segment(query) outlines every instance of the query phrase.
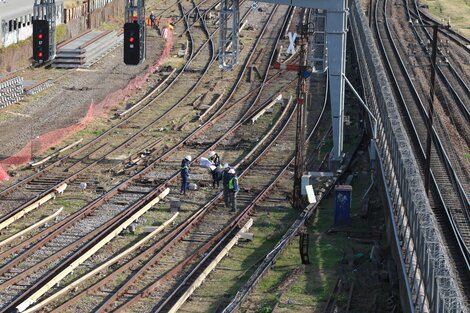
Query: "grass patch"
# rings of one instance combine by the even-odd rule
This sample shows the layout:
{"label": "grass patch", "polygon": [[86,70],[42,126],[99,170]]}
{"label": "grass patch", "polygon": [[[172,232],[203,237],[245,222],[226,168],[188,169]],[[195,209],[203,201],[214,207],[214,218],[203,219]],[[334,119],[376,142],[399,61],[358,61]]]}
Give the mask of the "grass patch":
{"label": "grass patch", "polygon": [[452,27],[460,33],[470,39],[470,0],[425,0],[421,3],[428,5],[430,13],[439,19],[443,19],[445,21],[449,20]]}
{"label": "grass patch", "polygon": [[465,157],[469,162],[470,160],[470,153],[466,153],[465,156]]}

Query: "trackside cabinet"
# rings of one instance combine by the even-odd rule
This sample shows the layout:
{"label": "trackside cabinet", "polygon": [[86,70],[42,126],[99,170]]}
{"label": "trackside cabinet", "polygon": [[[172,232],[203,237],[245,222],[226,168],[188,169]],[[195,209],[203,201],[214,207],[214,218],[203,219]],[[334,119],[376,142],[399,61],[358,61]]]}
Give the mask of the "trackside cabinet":
{"label": "trackside cabinet", "polygon": [[352,202],[352,185],[337,185],[335,188],[335,206],[334,213],[335,211],[334,220],[334,225],[346,224],[350,222],[350,214]]}

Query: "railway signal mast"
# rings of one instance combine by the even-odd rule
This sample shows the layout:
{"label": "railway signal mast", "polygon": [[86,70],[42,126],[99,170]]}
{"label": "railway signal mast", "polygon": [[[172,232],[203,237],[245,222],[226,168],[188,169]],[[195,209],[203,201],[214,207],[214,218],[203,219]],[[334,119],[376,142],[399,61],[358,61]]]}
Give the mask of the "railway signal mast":
{"label": "railway signal mast", "polygon": [[146,56],[146,45],[145,40],[146,36],[145,13],[145,7],[144,0],[126,0],[125,19],[126,22],[124,26],[124,63],[130,65],[136,65],[143,62]]}
{"label": "railway signal mast", "polygon": [[43,64],[56,57],[56,42],[55,38],[57,9],[55,0],[35,0],[33,7],[33,58],[37,64]]}

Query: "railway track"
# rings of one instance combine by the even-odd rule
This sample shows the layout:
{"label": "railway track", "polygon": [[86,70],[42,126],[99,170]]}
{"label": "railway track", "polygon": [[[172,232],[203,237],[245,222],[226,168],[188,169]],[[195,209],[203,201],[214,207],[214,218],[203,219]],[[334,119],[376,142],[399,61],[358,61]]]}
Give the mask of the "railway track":
{"label": "railway track", "polygon": [[[442,103],[453,103],[457,106],[458,112],[452,115],[462,115],[467,124],[470,122],[470,108],[468,107],[470,99],[470,89],[463,76],[454,66],[453,54],[448,55],[444,52],[448,49],[438,48],[439,57],[445,61],[437,66],[436,70],[439,76],[438,84],[444,87],[450,95],[446,97],[447,100],[440,99]],[[432,42],[433,36],[426,26],[430,25],[425,16],[421,14],[421,13],[415,0],[413,3],[406,2],[407,6],[406,11],[410,19],[412,18],[420,22],[416,27],[413,23],[413,29],[415,34],[420,42]],[[428,61],[431,62],[431,51],[425,46],[423,46],[423,51],[429,56]],[[449,33],[446,28],[441,29],[441,33]],[[460,44],[465,47],[461,39]],[[455,60],[455,62],[461,62],[461,60]],[[469,49],[466,53],[470,53]],[[444,93],[441,98],[445,96]]]}
{"label": "railway track", "polygon": [[[457,176],[435,129],[433,129],[433,140],[431,166],[433,187],[431,190],[429,199],[446,242],[455,271],[459,274],[459,284],[463,293],[468,297],[470,289],[470,269],[469,264],[470,256],[468,248],[470,239],[469,210],[468,201]],[[388,17],[389,12],[388,1],[384,0],[377,3],[375,8],[373,33],[379,44],[379,50],[382,55],[387,72],[390,78],[393,90],[399,104],[399,110],[421,171],[423,173],[425,158],[425,144],[420,141],[426,137],[426,113],[425,106],[421,103],[420,98],[401,57],[390,28]]]}
{"label": "railway track", "polygon": [[[213,53],[215,49],[211,39],[215,31],[210,35],[206,29],[208,39],[204,42],[194,56],[197,56],[201,49],[210,42],[211,50],[211,57],[202,74],[196,81],[196,83],[186,92],[185,96],[176,101],[165,113],[145,126],[141,128],[138,123],[129,122],[129,117],[117,125],[111,128],[88,144],[82,147],[72,155],[73,159],[73,166],[85,159],[90,159],[90,154],[85,154],[84,158],[75,156],[76,152],[84,150],[91,144],[101,142],[106,140],[106,135],[110,134],[126,122],[127,128],[136,129],[141,129],[136,133],[126,139],[116,147],[113,151],[117,149],[127,149],[128,142],[145,133],[144,131],[150,132],[153,124],[160,121],[169,114],[185,103],[185,98],[195,91],[197,87],[208,72],[210,66],[214,63],[215,57]],[[52,192],[60,185],[74,180],[86,170],[91,170],[92,167],[109,157],[109,153],[85,165],[85,168],[79,169],[73,174],[64,179],[60,180],[57,177],[47,178],[40,174],[49,175],[51,167],[56,167],[59,171],[64,166],[63,162],[55,162],[39,173],[32,176],[23,181],[22,184],[16,184],[14,187],[18,188],[25,185],[27,189],[30,183],[34,183],[37,180],[47,180],[53,184],[33,198],[1,218],[0,221],[6,220],[11,216],[20,212],[26,207],[38,200],[43,198],[43,196]],[[144,155],[144,158],[138,157],[139,162],[144,163],[152,162],[157,156],[151,154],[161,153],[166,150],[162,143],[162,136],[155,141],[146,135],[141,139],[144,143],[139,145],[137,151],[133,155],[140,156]],[[118,168],[125,168],[129,171],[135,171],[134,167],[125,162],[118,162]],[[100,171],[107,171],[116,169],[114,163],[112,163]],[[156,100],[156,98],[133,113],[132,117]],[[186,64],[175,79],[184,72],[185,69],[194,58],[190,58]],[[111,176],[115,171],[112,172],[102,179],[113,180]],[[168,91],[175,80],[173,80],[163,92]],[[148,100],[150,94],[140,101]],[[145,142],[151,140],[151,143],[146,145]],[[22,189],[17,192],[22,196]],[[191,10],[185,13],[186,17],[192,10]],[[18,251],[9,251],[9,253],[15,253]],[[157,95],[157,99],[163,94]],[[158,144],[160,147],[153,147]],[[6,192],[12,191],[9,188]],[[79,158],[79,162],[74,160]],[[95,180],[90,178],[89,181]],[[28,244],[32,243],[29,240]],[[134,121],[139,119],[135,118]],[[104,146],[102,145],[98,149]],[[132,160],[132,154],[130,158]]]}
{"label": "railway track", "polygon": [[[195,225],[195,218],[202,219],[202,214],[198,217],[186,219],[185,223],[178,227],[179,231],[182,225],[193,226],[198,228],[195,230],[176,233],[173,231],[157,243],[158,244],[172,237],[174,239],[157,253],[146,253],[154,256],[136,274],[117,290],[109,286],[103,288],[106,278],[85,290],[75,297],[55,309],[57,312],[70,309],[70,305],[78,302],[78,298],[82,297],[86,297],[86,294],[91,292],[95,294],[99,289],[116,290],[106,300],[96,311],[113,310],[126,310],[131,305],[145,297],[152,295],[152,301],[162,293],[162,288],[163,280],[172,276],[177,270],[181,269],[209,247],[210,240],[206,242],[205,239],[216,230],[221,228],[213,225],[227,224],[227,220],[231,217],[226,210],[218,208],[214,208],[213,212],[207,213],[204,218],[198,225]],[[247,208],[236,220],[232,221],[225,227],[226,231],[221,234],[231,233],[228,231],[236,226],[238,220],[248,212]],[[198,211],[198,214],[216,203],[216,199],[220,198],[222,194],[218,193],[203,208]],[[118,274],[128,271],[130,265],[135,263],[136,259],[134,258],[123,267],[114,272]],[[194,251],[196,243],[201,241],[205,244],[198,250],[185,259],[184,256],[189,251]],[[261,154],[243,171],[242,175],[260,158]],[[173,240],[179,240],[179,246],[176,248],[171,248]],[[288,120],[291,121],[294,114],[294,110],[290,110],[290,115]],[[273,139],[264,151],[273,145],[276,139]],[[242,202],[251,203],[252,206],[255,201],[248,201],[243,198]],[[160,290],[156,293],[153,291],[157,285]],[[261,142],[265,142],[269,135],[268,133]],[[292,143],[292,131],[288,140]],[[132,291],[126,291],[133,285]],[[171,249],[172,253],[170,254],[166,249]],[[145,290],[137,292],[140,288]],[[242,161],[248,158],[246,155]],[[259,177],[258,173],[253,177]],[[144,305],[138,308],[143,309]],[[259,195],[256,199],[261,199]],[[112,302],[116,305],[111,306]],[[159,275],[155,273],[162,273]]]}
{"label": "railway track", "polygon": [[[133,194],[145,193],[145,191],[141,190],[130,190],[132,195]],[[137,206],[138,203],[142,203],[143,202],[141,201],[146,202],[141,199],[139,200],[135,199],[134,204],[134,206]],[[131,179],[128,179],[127,182],[128,183],[123,186],[120,186],[120,188],[126,187],[124,186],[131,183]],[[173,180],[175,178],[176,174],[172,176]],[[141,170],[139,175],[143,175]],[[192,136],[189,136],[185,139],[187,139]],[[97,203],[92,204],[95,205],[97,205]],[[143,176],[139,176],[137,177],[141,177]],[[121,192],[121,194],[123,193],[125,192]],[[109,203],[105,205],[107,206]],[[115,190],[116,192],[118,191],[116,190]],[[113,204],[116,205],[116,203]],[[150,168],[152,167],[151,165]],[[141,187],[140,185],[139,187]],[[157,190],[156,188],[155,190]],[[144,198],[146,198],[145,196]],[[113,199],[115,199],[114,197]],[[154,163],[155,165],[155,162]],[[135,176],[134,177],[135,179]]]}

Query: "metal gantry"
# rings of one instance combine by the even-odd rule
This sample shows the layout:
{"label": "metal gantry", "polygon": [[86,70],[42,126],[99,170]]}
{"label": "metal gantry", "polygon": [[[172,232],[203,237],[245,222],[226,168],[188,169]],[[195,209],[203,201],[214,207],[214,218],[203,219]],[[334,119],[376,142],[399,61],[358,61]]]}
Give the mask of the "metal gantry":
{"label": "metal gantry", "polygon": [[55,0],[35,0],[33,8],[33,20],[44,20],[48,21],[49,25],[49,53],[50,59],[54,59],[56,55],[56,40],[55,36],[56,28],[56,23],[57,9],[56,5]]}
{"label": "metal gantry", "polygon": [[145,5],[144,0],[126,0],[125,17],[125,23],[137,23],[140,29],[139,31],[140,57],[140,61],[143,62],[146,56],[146,48],[145,50],[146,42],[146,30],[145,17],[146,19],[145,12]]}
{"label": "metal gantry", "polygon": [[219,38],[219,65],[222,70],[231,70],[237,64],[239,45],[239,0],[221,0],[220,18],[219,21],[220,25]]}
{"label": "metal gantry", "polygon": [[[326,49],[323,45],[323,50],[327,52],[326,58],[327,60],[329,87],[329,93],[332,113],[333,141],[333,147],[330,157],[330,168],[335,169],[342,162],[343,156],[343,139],[344,107],[345,79],[344,79],[346,56],[347,21],[349,12],[347,0],[260,0],[263,2],[314,9],[321,9],[324,16],[324,31],[326,38]],[[221,29],[219,47],[219,62],[222,69],[231,69],[236,63],[236,59],[238,52],[238,26],[238,19],[239,5],[238,0],[221,0],[221,17],[220,21]],[[226,51],[225,47],[231,41],[235,43],[230,52]],[[232,18],[232,31],[233,35],[229,33],[228,23],[231,16]],[[326,70],[325,62],[322,70]]]}

